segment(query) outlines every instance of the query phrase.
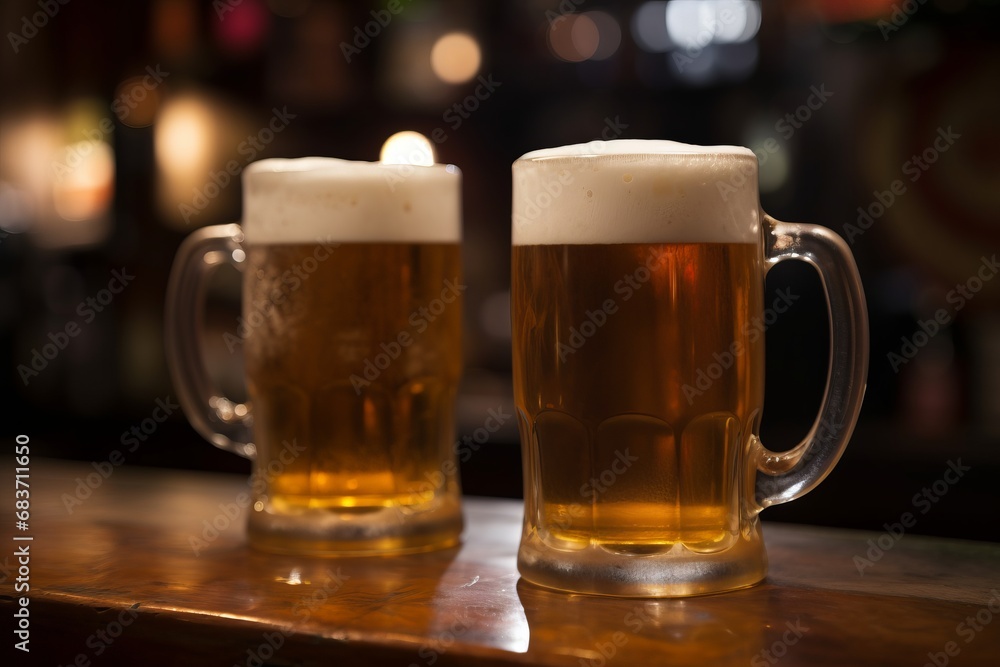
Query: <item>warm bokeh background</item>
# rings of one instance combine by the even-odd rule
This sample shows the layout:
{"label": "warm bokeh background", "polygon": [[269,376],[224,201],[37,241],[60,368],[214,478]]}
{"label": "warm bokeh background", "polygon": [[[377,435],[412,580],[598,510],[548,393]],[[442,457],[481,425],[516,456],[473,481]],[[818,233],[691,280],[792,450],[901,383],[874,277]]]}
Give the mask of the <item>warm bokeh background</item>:
{"label": "warm bokeh background", "polygon": [[[109,1],[9,0],[0,5],[0,343],[3,358],[1,442],[29,432],[37,454],[102,462],[127,430],[149,418],[158,400],[174,396],[163,355],[163,299],[170,264],[180,240],[195,228],[240,218],[240,185],[222,174],[230,161],[315,155],[374,160],[385,137],[405,128],[436,138],[439,161],[458,164],[465,174],[466,368],[458,435],[471,434],[492,406],[511,410],[508,296],[510,163],[528,149],[618,136],[746,145],[759,151],[762,206],[775,217],[825,224],[850,240],[865,283],[873,331],[868,395],[855,437],[839,467],[814,494],[764,515],[772,519],[876,529],[911,510],[919,517],[911,532],[999,540],[996,483],[1000,465],[1000,279],[977,281],[977,270],[1000,249],[1000,3],[994,0],[780,0],[764,3],[741,0],[535,0],[350,2],[330,0]],[[768,291],[791,287],[804,298],[768,330],[767,404],[762,438],[773,449],[787,448],[806,433],[819,403],[825,375],[827,326],[819,282],[808,266],[785,263],[768,275]],[[246,471],[250,464],[202,442],[178,411],[126,457],[126,464]],[[518,497],[521,492],[519,444],[512,420],[462,467],[467,493]],[[238,316],[238,274],[224,271],[211,289],[205,338],[210,364],[235,394],[240,391],[240,358],[220,342]],[[933,505],[913,500],[959,458],[971,470]],[[116,270],[134,276],[119,295],[105,291]],[[918,333],[940,308],[947,322],[931,337]]]}

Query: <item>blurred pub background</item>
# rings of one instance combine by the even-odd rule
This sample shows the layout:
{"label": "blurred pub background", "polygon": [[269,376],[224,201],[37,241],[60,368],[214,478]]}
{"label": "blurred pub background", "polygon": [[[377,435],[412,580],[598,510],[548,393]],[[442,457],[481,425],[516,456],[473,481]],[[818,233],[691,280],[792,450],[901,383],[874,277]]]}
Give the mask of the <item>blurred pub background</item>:
{"label": "blurred pub background", "polygon": [[[121,449],[128,464],[248,473],[250,463],[215,449],[195,434],[178,408],[133,448],[122,437],[152,415],[158,401],[176,402],[163,354],[163,299],[170,265],[181,238],[200,226],[237,221],[241,213],[239,171],[255,158],[318,155],[373,161],[387,136],[408,128],[433,138],[439,162],[455,163],[464,171],[465,378],[459,404],[458,438],[481,426],[490,407],[512,413],[509,310],[510,163],[527,150],[613,138],[667,138],[691,143],[747,145],[759,153],[762,207],[777,218],[827,225],[851,243],[864,280],[873,332],[868,391],[859,426],[843,460],[823,485],[800,501],[767,510],[766,519],[880,530],[908,510],[918,516],[910,532],[1000,541],[995,480],[1000,476],[1000,281],[991,262],[1000,247],[1000,3],[996,0],[561,0],[374,0],[150,0],[9,0],[0,5],[0,334],[3,442],[29,432],[37,454],[89,462]],[[768,274],[768,304],[785,288],[802,297],[767,330],[767,399],[761,438],[771,449],[787,449],[807,432],[820,400],[826,372],[828,327],[820,283],[808,265],[786,262]],[[210,292],[204,343],[208,362],[233,397],[241,394],[241,350],[222,341],[239,323],[239,275],[220,270]],[[520,448],[512,419],[461,467],[466,494],[521,497]],[[943,493],[933,484],[958,460],[970,469]],[[917,501],[926,487],[935,502]]]}

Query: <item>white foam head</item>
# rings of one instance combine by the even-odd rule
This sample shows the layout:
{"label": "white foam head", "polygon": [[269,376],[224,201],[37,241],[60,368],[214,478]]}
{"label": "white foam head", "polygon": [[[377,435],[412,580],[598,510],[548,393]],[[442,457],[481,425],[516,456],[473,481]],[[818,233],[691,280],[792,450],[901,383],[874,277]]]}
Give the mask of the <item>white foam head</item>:
{"label": "white foam head", "polygon": [[243,172],[243,228],[248,243],[314,243],[318,240],[341,242],[396,242],[455,243],[461,240],[461,171],[452,165],[422,166],[349,161],[331,158],[310,157],[294,159],[267,159],[252,163]]}
{"label": "white foam head", "polygon": [[513,245],[697,242],[756,243],[759,239],[758,163],[754,153],[747,148],[728,146],[697,146],[658,140],[615,140],[533,151],[524,155],[513,164]]}

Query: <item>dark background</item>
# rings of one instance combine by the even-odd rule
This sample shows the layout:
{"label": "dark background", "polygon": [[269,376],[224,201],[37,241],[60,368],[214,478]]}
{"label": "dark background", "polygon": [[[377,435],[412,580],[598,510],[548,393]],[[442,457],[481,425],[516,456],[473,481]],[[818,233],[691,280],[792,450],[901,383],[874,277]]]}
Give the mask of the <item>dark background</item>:
{"label": "dark background", "polygon": [[[1000,280],[987,281],[958,313],[947,297],[1000,248],[1000,55],[998,2],[981,0],[767,2],[755,33],[753,5],[739,43],[727,42],[730,26],[665,25],[666,3],[577,0],[405,1],[384,27],[371,23],[386,4],[310,0],[103,2],[73,0],[47,18],[37,2],[18,0],[0,6],[0,319],[2,442],[30,433],[36,454],[86,461],[105,461],[124,433],[152,415],[157,399],[175,398],[163,355],[163,300],[170,265],[180,240],[197,227],[240,219],[240,188],[236,178],[185,222],[179,204],[195,202],[229,160],[247,161],[246,138],[266,126],[276,108],[294,116],[253,158],[319,155],[374,161],[384,140],[397,130],[444,131],[437,160],[459,165],[464,172],[465,376],[457,435],[472,434],[493,407],[512,412],[507,287],[509,283],[510,163],[530,149],[611,137],[672,139],[691,143],[778,146],[761,165],[761,204],[774,217],[826,225],[850,240],[865,284],[871,323],[871,365],[866,400],[855,436],[839,466],[817,490],[795,503],[769,509],[764,518],[879,530],[908,510],[919,516],[910,532],[998,541],[996,481],[1000,472]],[[790,287],[803,298],[767,332],[767,400],[761,438],[772,450],[790,447],[809,430],[825,384],[828,327],[820,283],[808,265],[785,262],[768,275],[769,303],[778,289]],[[126,458],[126,464],[247,472],[249,463],[204,443],[178,410]],[[520,451],[513,419],[461,468],[466,493],[520,497]],[[213,284],[206,323],[207,359],[234,394],[240,392],[240,358],[218,342],[238,316],[238,274],[223,272]],[[445,84],[431,71],[429,53],[437,37],[457,29],[475,37],[483,57],[474,77],[463,84]],[[972,468],[923,515],[912,499],[957,460]],[[77,310],[124,268],[135,279],[89,322]],[[18,371],[71,321],[81,329],[36,376]],[[448,111],[475,92],[482,76],[496,88],[462,117]],[[914,333],[942,307],[949,322],[925,340]],[[895,369],[887,355],[902,352],[905,339],[926,342]],[[348,60],[344,49],[367,27],[376,34]],[[932,150],[935,138],[949,128],[960,136],[944,152]],[[916,173],[906,163],[929,148],[935,161]],[[877,205],[898,178],[906,189],[882,210]],[[869,230],[856,229],[860,207],[873,213]],[[832,93],[824,103],[803,107],[817,89]],[[141,82],[150,69],[163,79],[147,90]]]}

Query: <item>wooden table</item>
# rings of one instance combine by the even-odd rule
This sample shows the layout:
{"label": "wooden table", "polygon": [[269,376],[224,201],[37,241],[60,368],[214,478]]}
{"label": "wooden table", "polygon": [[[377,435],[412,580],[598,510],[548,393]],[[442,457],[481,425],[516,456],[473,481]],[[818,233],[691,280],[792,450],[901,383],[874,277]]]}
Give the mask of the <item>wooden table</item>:
{"label": "wooden table", "polygon": [[[772,569],[766,582],[751,589],[704,597],[650,601],[576,596],[541,589],[519,580],[514,563],[521,522],[519,502],[467,498],[465,543],[448,551],[406,557],[323,559],[266,555],[246,548],[242,516],[229,518],[236,498],[248,487],[245,479],[225,475],[118,468],[94,490],[85,485],[92,466],[34,459],[31,468],[31,518],[28,532],[14,531],[13,502],[4,501],[8,545],[30,544],[30,660],[13,664],[78,665],[399,665],[405,667],[461,665],[655,665],[838,665],[1000,665],[1000,545],[904,536],[896,543],[885,535],[769,524],[764,527]],[[12,557],[3,564],[2,616],[8,629],[20,595],[10,588],[18,568]],[[878,540],[892,546],[859,575],[858,562]],[[3,479],[4,498],[14,498],[12,472]],[[12,542],[13,534],[33,536],[32,542]]]}

